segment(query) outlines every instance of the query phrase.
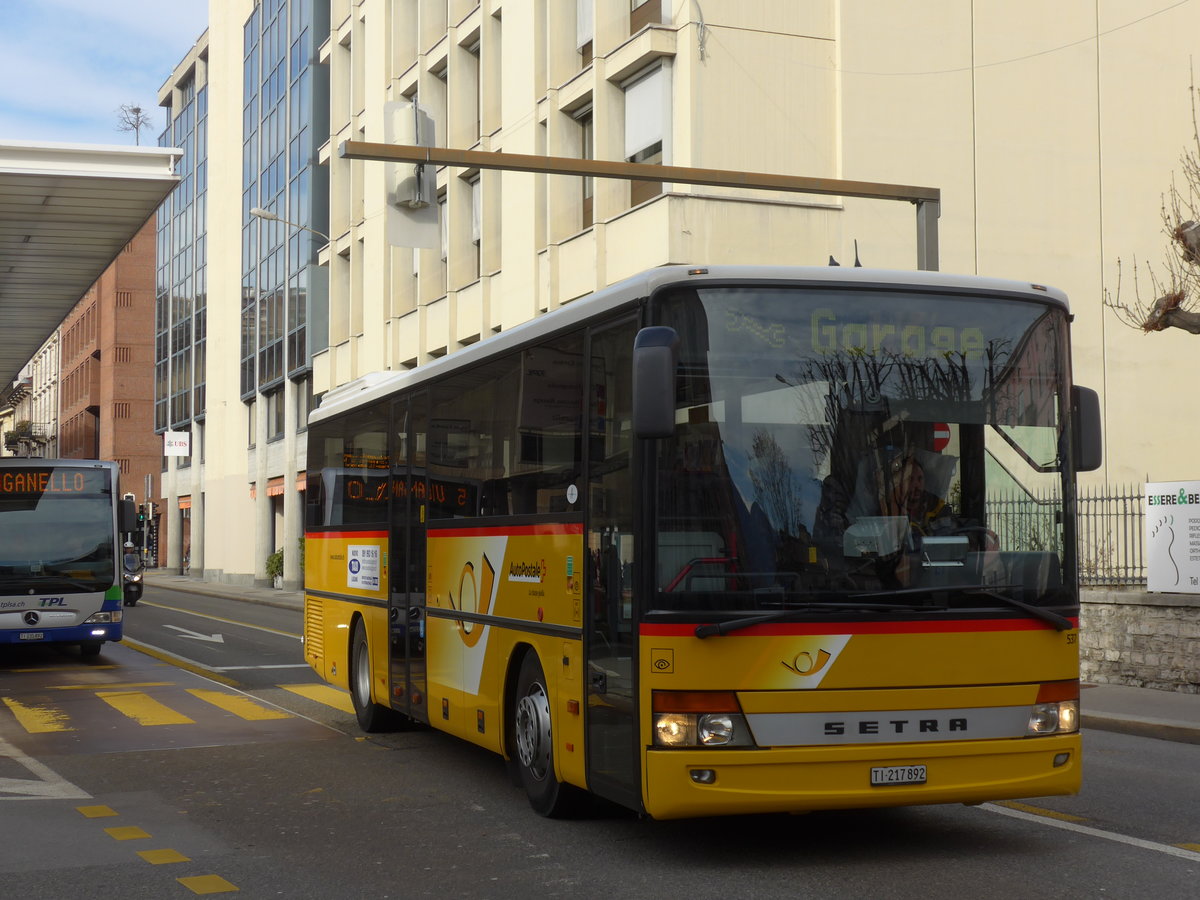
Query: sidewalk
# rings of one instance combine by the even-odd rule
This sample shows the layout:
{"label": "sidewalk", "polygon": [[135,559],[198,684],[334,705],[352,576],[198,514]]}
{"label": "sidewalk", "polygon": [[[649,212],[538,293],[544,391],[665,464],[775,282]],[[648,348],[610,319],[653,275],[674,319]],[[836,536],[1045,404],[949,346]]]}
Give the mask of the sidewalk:
{"label": "sidewalk", "polygon": [[146,585],[183,592],[208,596],[221,597],[289,609],[303,610],[303,593],[299,591],[285,591],[264,587],[206,582],[193,577],[169,574],[164,570],[147,569],[144,579]]}
{"label": "sidewalk", "polygon": [[[1187,743],[1200,743],[1200,695],[1108,684],[1084,684],[1081,696],[1082,727]],[[303,610],[303,592],[285,591],[269,588],[204,582],[189,576],[171,575],[159,570],[148,570],[145,579],[147,585],[184,592],[221,597],[297,610]]]}

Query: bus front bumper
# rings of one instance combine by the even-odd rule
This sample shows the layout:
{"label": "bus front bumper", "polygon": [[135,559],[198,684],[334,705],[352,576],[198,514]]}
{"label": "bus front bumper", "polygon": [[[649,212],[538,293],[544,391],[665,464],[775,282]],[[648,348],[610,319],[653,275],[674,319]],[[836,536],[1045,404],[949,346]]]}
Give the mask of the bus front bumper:
{"label": "bus front bumper", "polygon": [[[948,803],[973,804],[995,800],[1077,793],[1081,780],[1081,738],[1076,734],[1030,738],[910,744],[743,750],[651,750],[646,753],[645,789],[646,813],[657,819],[736,814],[790,812]],[[872,785],[872,769],[923,767],[924,783]]]}
{"label": "bus front bumper", "polygon": [[110,617],[110,621],[98,622],[88,622],[74,625],[58,626],[52,622],[20,627],[0,627],[0,644],[23,644],[56,643],[76,644],[122,640],[123,632],[122,611],[106,611],[102,614]]}

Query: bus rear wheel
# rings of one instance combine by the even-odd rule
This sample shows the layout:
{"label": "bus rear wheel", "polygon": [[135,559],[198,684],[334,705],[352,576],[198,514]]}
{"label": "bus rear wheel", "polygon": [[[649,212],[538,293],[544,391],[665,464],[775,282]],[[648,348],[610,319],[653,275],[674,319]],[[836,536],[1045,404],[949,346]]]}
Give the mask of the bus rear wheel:
{"label": "bus rear wheel", "polygon": [[395,726],[396,714],[390,709],[373,702],[371,694],[372,667],[366,629],[361,619],[355,622],[352,633],[351,646],[350,692],[357,721],[363,732],[374,733],[390,730]]}
{"label": "bus rear wheel", "polygon": [[545,676],[536,654],[530,650],[522,660],[510,728],[510,746],[515,757],[519,780],[527,794],[531,807],[542,816],[558,818],[576,814],[582,809],[583,791],[559,781],[555,775],[552,717]]}

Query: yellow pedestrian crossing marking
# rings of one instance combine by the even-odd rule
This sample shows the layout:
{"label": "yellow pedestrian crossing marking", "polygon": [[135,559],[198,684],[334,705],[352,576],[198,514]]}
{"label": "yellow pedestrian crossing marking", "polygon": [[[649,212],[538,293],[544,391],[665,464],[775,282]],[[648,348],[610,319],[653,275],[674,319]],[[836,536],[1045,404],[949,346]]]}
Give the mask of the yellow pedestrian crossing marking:
{"label": "yellow pedestrian crossing marking", "polygon": [[150,838],[152,836],[137,826],[122,826],[120,827],[113,827],[104,829],[110,836],[119,841],[142,839]]}
{"label": "yellow pedestrian crossing marking", "polygon": [[[143,725],[194,724],[194,720],[169,708],[159,701],[140,691],[96,691],[95,695],[114,708]],[[209,689],[190,689],[186,692],[195,697],[247,721],[267,721],[293,718],[292,714],[271,706],[262,704],[247,696]],[[23,728],[31,734],[37,734],[74,731],[69,715],[56,706],[26,704],[9,697],[2,697],[3,702]]]}
{"label": "yellow pedestrian crossing marking", "polygon": [[[56,690],[76,692],[87,690],[109,707],[142,726],[187,725],[196,724],[195,712],[189,708],[190,715],[172,708],[169,703],[184,693],[247,722],[261,722],[294,719],[294,714],[248,695],[217,689],[192,688],[180,693],[166,695],[159,691],[153,696],[140,688],[175,687],[173,682],[130,682],[99,691],[95,685],[78,685],[56,686]],[[0,696],[0,700],[19,725],[29,734],[50,734],[76,731],[80,725],[72,720],[72,713],[88,721],[85,707],[78,704],[69,706],[70,712],[53,703],[24,702],[8,696]],[[277,685],[291,693],[352,715],[354,710],[349,694],[343,690],[319,683]]]}
{"label": "yellow pedestrian crossing marking", "polygon": [[97,805],[93,806],[85,806],[77,807],[77,811],[87,818],[93,818],[114,817],[119,814],[110,807],[103,805]]}
{"label": "yellow pedestrian crossing marking", "polygon": [[189,689],[188,693],[196,697],[248,721],[276,720],[292,718],[291,714],[275,708],[264,706],[246,696],[220,691],[201,689]]}
{"label": "yellow pedestrian crossing marking", "polygon": [[142,682],[120,683],[106,683],[102,685],[98,683],[53,686],[53,690],[65,691],[86,690],[95,690],[100,687],[127,689],[155,687],[172,687],[176,682],[166,682]]}
{"label": "yellow pedestrian crossing marking", "polygon": [[178,712],[140,691],[97,691],[96,695],[118,711],[142,725],[153,726],[180,724],[194,724],[194,720]]}
{"label": "yellow pedestrian crossing marking", "polygon": [[239,890],[236,886],[217,875],[207,875],[205,876],[195,876],[177,879],[177,881],[197,894],[201,895],[228,892],[235,892]]}
{"label": "yellow pedestrian crossing marking", "polygon": [[278,686],[290,692],[306,698],[340,710],[344,712],[354,714],[354,709],[349,694],[344,691],[325,684],[307,683],[303,684],[281,685]]}
{"label": "yellow pedestrian crossing marking", "polygon": [[157,865],[184,862],[189,862],[190,858],[172,849],[161,849],[157,850],[138,851],[138,855],[146,861],[152,864]]}
{"label": "yellow pedestrian crossing marking", "polygon": [[60,710],[52,707],[41,707],[27,705],[8,697],[3,697],[4,704],[10,709],[17,720],[28,732],[35,734],[68,731],[74,730],[69,724],[69,717]]}

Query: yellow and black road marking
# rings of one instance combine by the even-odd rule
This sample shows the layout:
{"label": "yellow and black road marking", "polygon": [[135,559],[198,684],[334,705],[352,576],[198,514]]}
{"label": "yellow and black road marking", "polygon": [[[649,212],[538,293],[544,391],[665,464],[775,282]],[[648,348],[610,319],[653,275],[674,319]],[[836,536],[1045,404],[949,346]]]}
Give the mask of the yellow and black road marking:
{"label": "yellow and black road marking", "polygon": [[[245,740],[247,727],[261,725],[282,727],[287,720],[306,721],[297,715],[268,702],[231,689],[215,687],[186,687],[173,681],[115,681],[45,685],[29,691],[7,690],[0,694],[0,734],[9,722],[20,732],[52,741],[58,734],[101,731],[111,736],[119,723],[168,732],[172,726],[198,726]],[[323,683],[279,684],[280,689],[347,714],[355,712],[348,693]]]}
{"label": "yellow and black road marking", "polygon": [[[176,881],[198,895],[238,892],[240,888],[217,874],[177,876]],[[140,858],[152,865],[179,865],[191,862],[189,857],[173,848],[157,848],[134,851]],[[103,831],[116,841],[151,841],[153,836],[137,825],[105,826]],[[80,814],[89,819],[108,819],[117,818],[121,815],[109,806],[101,805],[76,807]]]}

